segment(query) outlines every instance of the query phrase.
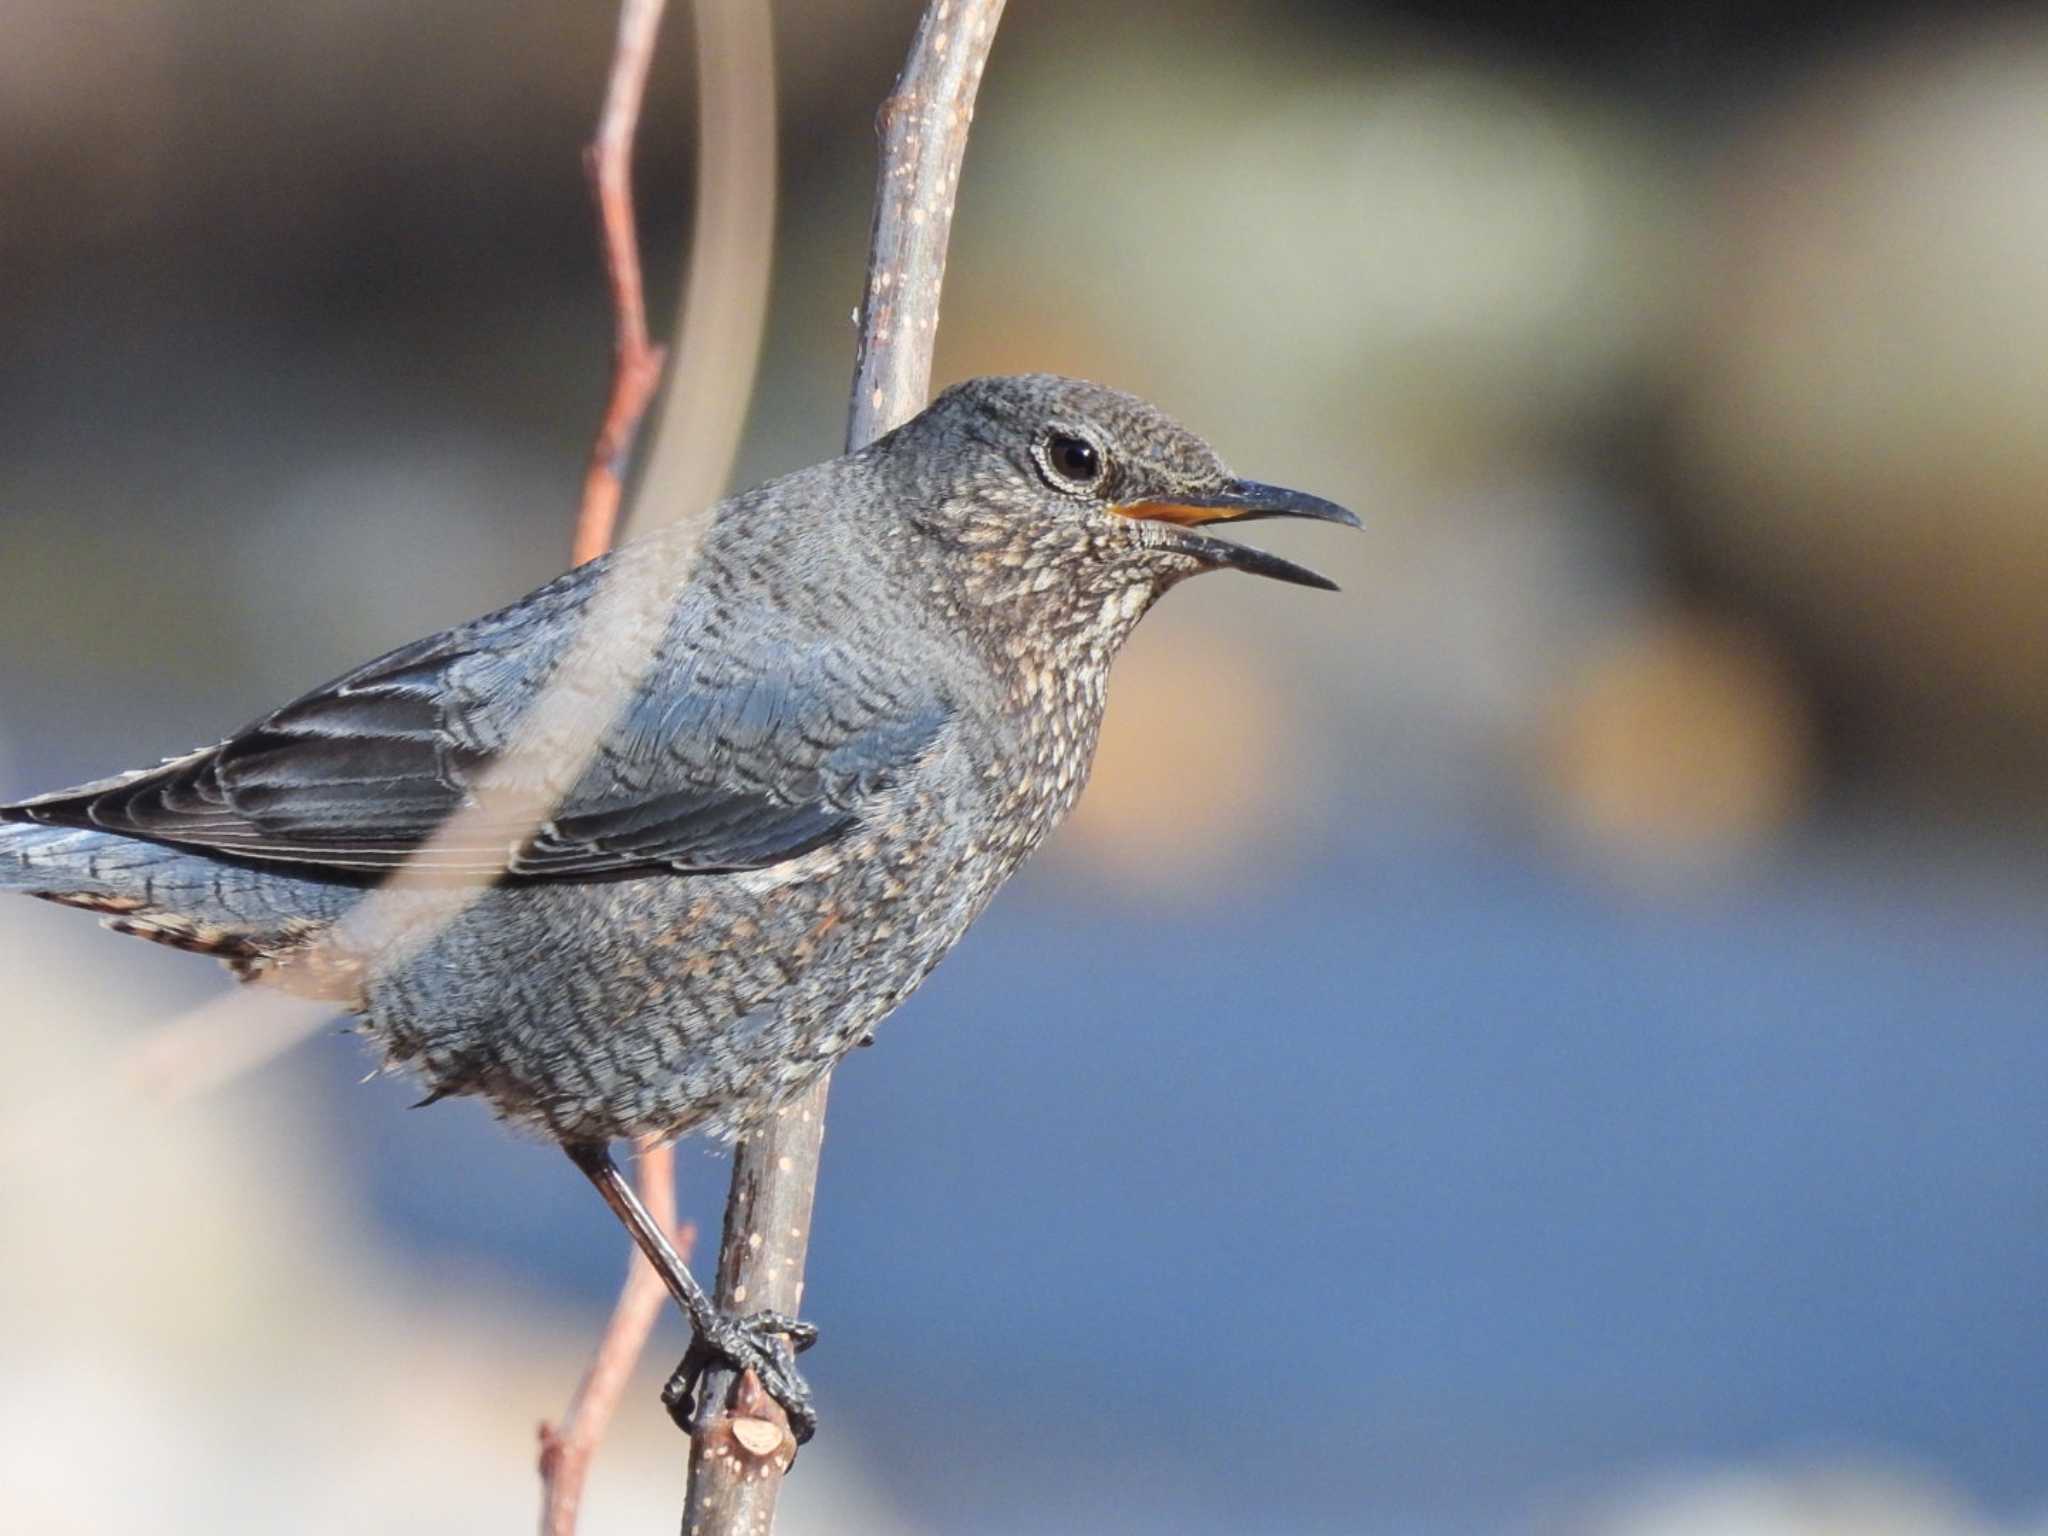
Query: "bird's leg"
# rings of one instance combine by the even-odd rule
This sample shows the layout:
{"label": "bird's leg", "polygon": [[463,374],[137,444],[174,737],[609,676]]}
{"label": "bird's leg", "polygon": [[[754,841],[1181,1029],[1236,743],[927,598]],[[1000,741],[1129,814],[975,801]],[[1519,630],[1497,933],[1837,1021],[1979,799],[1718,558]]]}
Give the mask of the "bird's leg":
{"label": "bird's leg", "polygon": [[715,1306],[691,1274],[681,1256],[615,1164],[606,1145],[599,1143],[573,1143],[564,1145],[569,1157],[594,1185],[691,1320],[694,1329],[701,1333],[715,1315]]}
{"label": "bird's leg", "polygon": [[815,1326],[775,1312],[758,1312],[742,1316],[720,1312],[693,1276],[664,1231],[647,1210],[602,1143],[568,1143],[564,1151],[591,1181],[690,1319],[693,1336],[688,1351],[663,1390],[663,1400],[672,1418],[687,1431],[694,1431],[698,1387],[705,1371],[722,1360],[737,1370],[753,1370],[765,1390],[788,1414],[791,1430],[800,1445],[815,1433],[817,1418],[807,1385],[796,1369],[793,1357],[817,1341]]}

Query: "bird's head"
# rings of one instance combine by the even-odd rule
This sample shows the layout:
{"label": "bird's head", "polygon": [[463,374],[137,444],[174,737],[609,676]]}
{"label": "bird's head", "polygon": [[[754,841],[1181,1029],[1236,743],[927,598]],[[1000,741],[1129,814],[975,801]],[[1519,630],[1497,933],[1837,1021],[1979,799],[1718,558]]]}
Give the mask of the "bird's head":
{"label": "bird's head", "polygon": [[1052,375],[977,378],[947,390],[919,417],[881,444],[919,531],[944,546],[976,601],[1014,604],[1043,618],[1059,612],[1079,623],[1099,613],[1122,634],[1160,592],[1201,571],[1228,568],[1334,591],[1328,578],[1274,555],[1203,532],[1211,525],[1271,517],[1299,517],[1359,526],[1351,511],[1318,497],[1234,476],[1206,443],[1153,406],[1124,392]]}

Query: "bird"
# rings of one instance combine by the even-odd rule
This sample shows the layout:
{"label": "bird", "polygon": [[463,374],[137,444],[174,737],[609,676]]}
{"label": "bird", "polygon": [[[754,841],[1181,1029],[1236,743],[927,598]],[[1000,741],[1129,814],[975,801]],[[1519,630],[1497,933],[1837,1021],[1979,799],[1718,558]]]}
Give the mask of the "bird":
{"label": "bird", "polygon": [[1052,374],[970,379],[867,447],[768,482],[573,569],[506,607],[392,651],[266,714],[217,744],[142,770],[0,806],[0,888],[95,912],[113,930],[221,959],[239,976],[340,1005],[389,1069],[414,1072],[432,1099],[477,1094],[505,1120],[559,1142],[620,1218],[690,1318],[693,1341],[664,1398],[686,1428],[707,1366],[754,1371],[804,1443],[817,1427],[810,1389],[793,1362],[817,1331],[784,1314],[720,1312],[610,1158],[617,1139],[739,1135],[810,1086],[908,997],[1081,795],[1098,738],[1113,657],[1154,602],[1189,576],[1228,569],[1334,591],[1318,573],[1204,528],[1277,516],[1360,526],[1338,503],[1234,475],[1208,443],[1135,395]]}

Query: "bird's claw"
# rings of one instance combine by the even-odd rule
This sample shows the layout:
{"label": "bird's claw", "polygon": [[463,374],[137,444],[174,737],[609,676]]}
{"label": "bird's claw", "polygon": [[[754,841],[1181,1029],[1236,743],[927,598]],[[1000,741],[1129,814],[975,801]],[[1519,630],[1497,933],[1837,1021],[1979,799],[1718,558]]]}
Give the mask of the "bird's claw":
{"label": "bird's claw", "polygon": [[672,1419],[687,1433],[696,1432],[703,1377],[707,1371],[723,1363],[736,1371],[752,1370],[765,1392],[784,1410],[798,1446],[814,1436],[818,1422],[807,1383],[795,1367],[794,1356],[816,1344],[819,1332],[814,1325],[779,1313],[761,1310],[741,1317],[718,1312],[696,1328],[688,1351],[664,1387],[661,1398]]}

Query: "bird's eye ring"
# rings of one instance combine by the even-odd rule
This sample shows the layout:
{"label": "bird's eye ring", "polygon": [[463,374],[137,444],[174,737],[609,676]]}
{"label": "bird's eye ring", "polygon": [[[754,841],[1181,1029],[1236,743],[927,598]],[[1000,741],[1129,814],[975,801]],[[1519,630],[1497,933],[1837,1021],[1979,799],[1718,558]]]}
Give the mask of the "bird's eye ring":
{"label": "bird's eye ring", "polygon": [[1100,450],[1086,439],[1070,433],[1054,432],[1045,439],[1040,459],[1051,476],[1068,488],[1084,488],[1094,485],[1103,475],[1103,462]]}

